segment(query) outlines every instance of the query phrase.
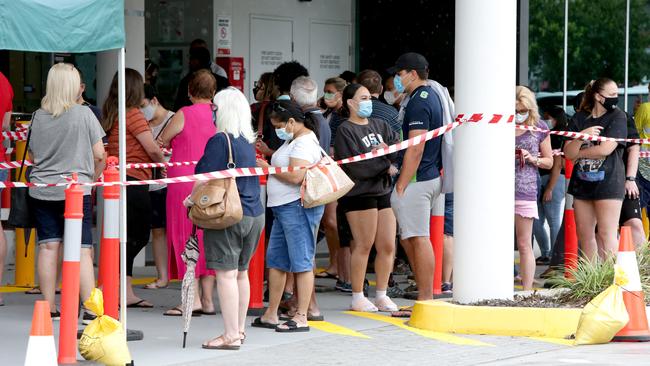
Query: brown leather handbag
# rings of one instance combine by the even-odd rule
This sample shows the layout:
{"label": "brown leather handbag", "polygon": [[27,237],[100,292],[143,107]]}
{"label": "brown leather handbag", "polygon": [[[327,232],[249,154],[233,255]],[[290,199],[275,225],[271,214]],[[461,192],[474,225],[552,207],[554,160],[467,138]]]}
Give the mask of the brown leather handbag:
{"label": "brown leather handbag", "polygon": [[[189,211],[189,217],[194,224],[200,228],[207,229],[221,230],[236,224],[242,220],[243,214],[240,198],[235,177],[229,178],[214,179],[209,181],[200,187],[191,195],[190,199],[194,204]],[[231,142],[228,133],[223,132],[228,142],[229,159],[227,168],[232,169],[236,167],[233,159]]]}

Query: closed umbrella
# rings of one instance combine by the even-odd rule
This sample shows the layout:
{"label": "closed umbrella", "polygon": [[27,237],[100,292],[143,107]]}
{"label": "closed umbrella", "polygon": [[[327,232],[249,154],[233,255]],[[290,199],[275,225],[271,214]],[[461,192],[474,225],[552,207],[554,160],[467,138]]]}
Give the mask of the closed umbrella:
{"label": "closed umbrella", "polygon": [[181,256],[186,266],[186,271],[183,278],[181,291],[182,301],[181,307],[183,316],[183,348],[185,348],[187,335],[190,325],[192,315],[195,292],[194,291],[195,269],[199,256],[198,238],[196,234],[197,227],[194,225],[190,236],[186,242],[184,251]]}

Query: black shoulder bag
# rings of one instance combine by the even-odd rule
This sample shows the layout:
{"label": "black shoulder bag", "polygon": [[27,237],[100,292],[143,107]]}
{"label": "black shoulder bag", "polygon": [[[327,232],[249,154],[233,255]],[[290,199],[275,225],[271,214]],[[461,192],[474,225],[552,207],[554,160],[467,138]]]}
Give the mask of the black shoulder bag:
{"label": "black shoulder bag", "polygon": [[[29,203],[29,188],[25,187],[13,187],[11,194],[11,207],[9,216],[7,221],[9,225],[18,228],[33,228],[35,224],[34,216]],[[31,137],[32,128],[34,121],[34,113],[29,129],[26,143],[21,165],[17,179],[22,176],[25,167],[25,163]],[[26,173],[26,180],[29,181],[29,171],[32,169],[28,169]]]}

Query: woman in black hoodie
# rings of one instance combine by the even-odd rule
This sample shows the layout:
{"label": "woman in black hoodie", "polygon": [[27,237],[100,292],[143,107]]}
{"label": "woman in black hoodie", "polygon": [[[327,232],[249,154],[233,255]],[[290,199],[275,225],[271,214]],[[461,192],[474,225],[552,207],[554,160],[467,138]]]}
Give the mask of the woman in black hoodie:
{"label": "woman in black hoodie", "polygon": [[[351,250],[352,310],[369,312],[382,311],[397,311],[397,306],[386,295],[388,281],[392,268],[395,250],[396,220],[390,205],[390,195],[392,190],[391,177],[397,170],[391,165],[395,154],[384,156],[368,160],[343,165],[343,169],[355,183],[354,188],[343,198],[339,199],[339,204],[348,219],[354,240]],[[372,112],[371,95],[366,88],[358,84],[350,84],[343,90],[343,104],[341,112],[348,119],[339,126],[335,139],[334,147],[336,159],[349,157],[379,149],[399,141],[399,137],[384,120],[368,119]],[[377,253],[375,264],[377,279],[375,303],[370,302],[362,293],[369,254],[374,243]]]}

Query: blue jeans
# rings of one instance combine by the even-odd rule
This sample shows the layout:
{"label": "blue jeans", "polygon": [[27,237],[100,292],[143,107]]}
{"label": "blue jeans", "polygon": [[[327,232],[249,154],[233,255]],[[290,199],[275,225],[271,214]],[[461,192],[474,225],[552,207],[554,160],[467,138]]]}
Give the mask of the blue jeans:
{"label": "blue jeans", "polygon": [[324,205],[312,208],[305,208],[301,205],[300,199],[280,206],[272,207],[274,218],[266,255],[267,267],[277,269],[285,272],[300,273],[313,270],[318,227],[324,212]]}
{"label": "blue jeans", "polygon": [[[550,178],[550,174],[539,178],[538,213],[539,219],[534,220],[533,229],[533,234],[539,245],[542,257],[550,257],[552,250],[552,243],[555,243],[562,223],[563,215],[563,208],[562,201],[565,195],[565,177],[560,175],[554,188],[552,194],[552,199],[548,202],[543,202],[543,195],[544,191],[548,185]],[[550,238],[544,227],[545,220],[548,221],[550,229]]]}

